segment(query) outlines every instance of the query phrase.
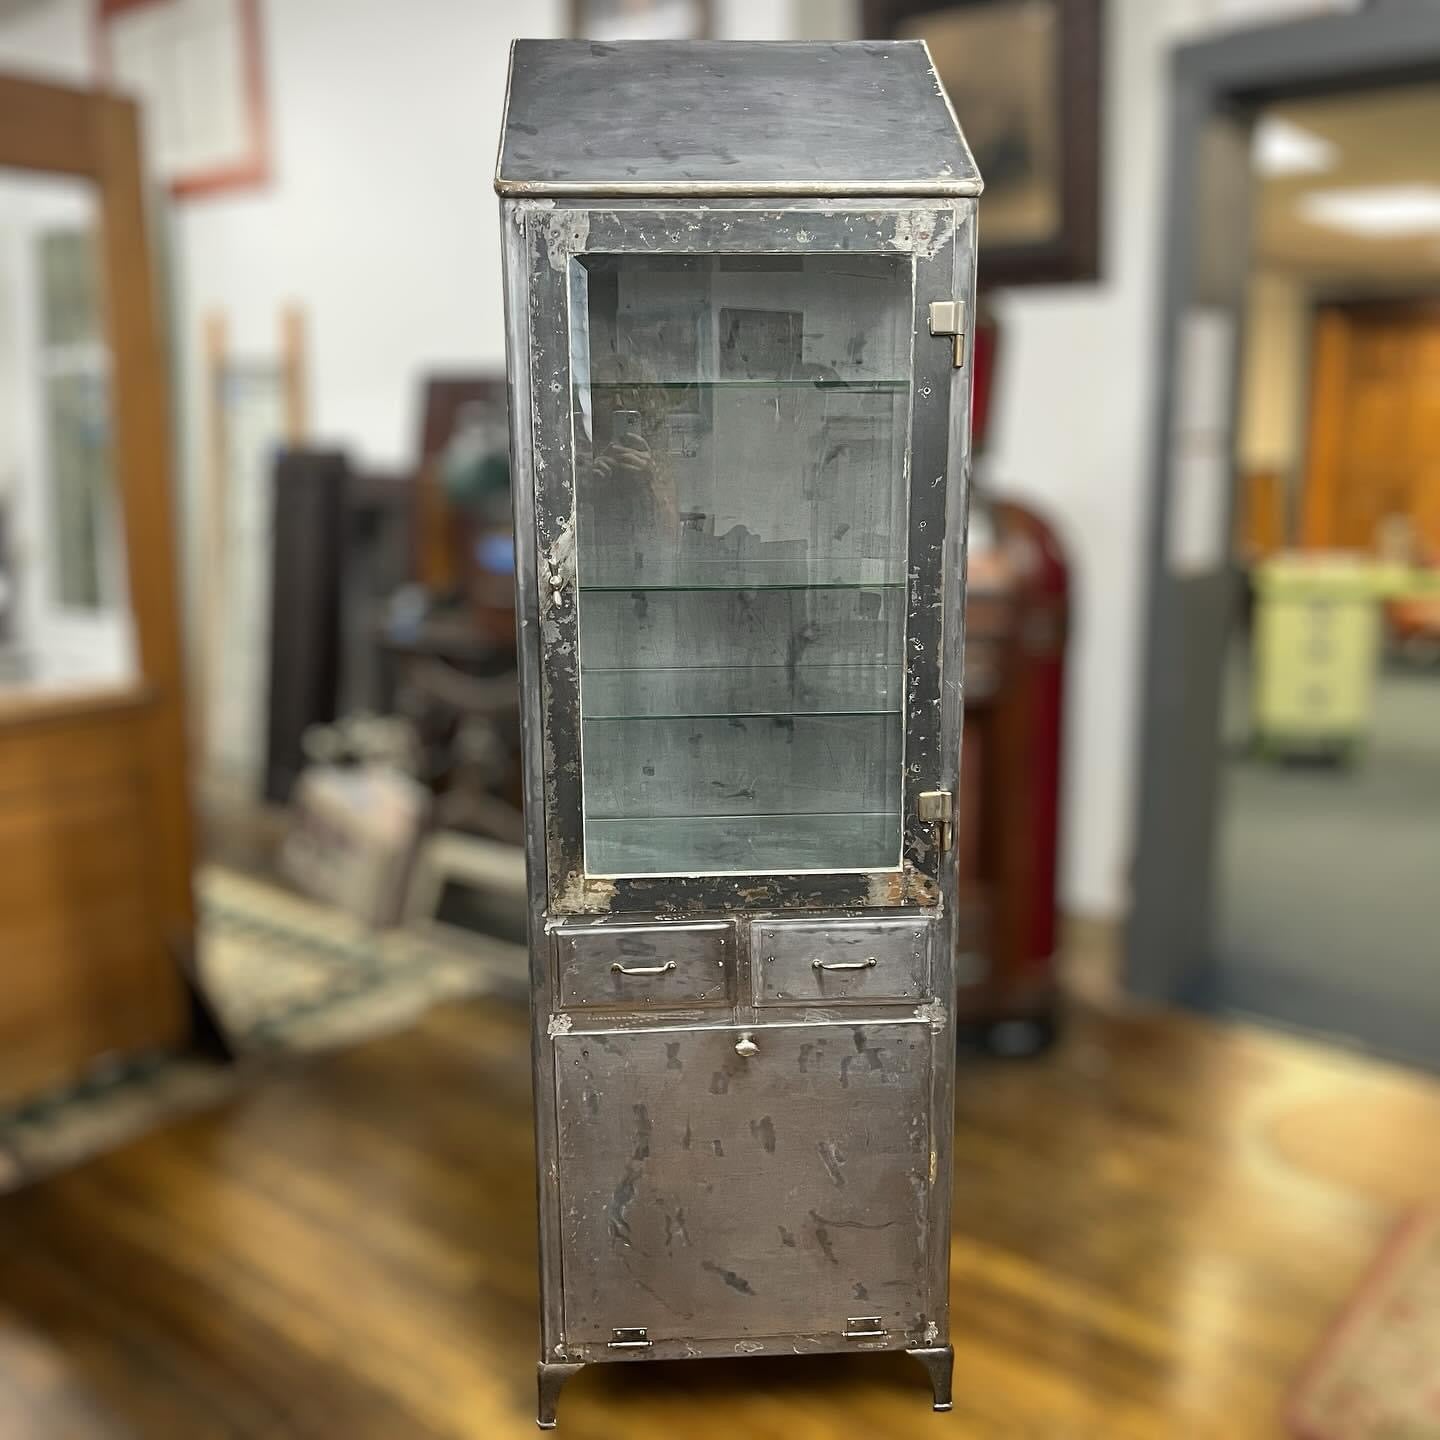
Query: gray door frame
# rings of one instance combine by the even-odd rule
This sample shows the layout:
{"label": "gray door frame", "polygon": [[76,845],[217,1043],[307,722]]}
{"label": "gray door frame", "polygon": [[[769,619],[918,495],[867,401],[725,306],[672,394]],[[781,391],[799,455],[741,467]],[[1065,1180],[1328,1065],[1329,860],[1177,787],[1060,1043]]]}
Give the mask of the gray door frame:
{"label": "gray door frame", "polygon": [[[1220,712],[1224,650],[1236,589],[1228,539],[1234,500],[1232,479],[1214,568],[1175,573],[1168,541],[1178,492],[1173,461],[1180,359],[1189,315],[1200,305],[1232,320],[1233,360],[1238,362],[1247,245],[1248,147],[1244,144],[1259,107],[1284,99],[1440,80],[1440,5],[1431,0],[1376,0],[1358,11],[1242,31],[1177,49],[1173,55],[1158,343],[1158,385],[1150,443],[1151,510],[1147,533],[1147,618],[1141,661],[1140,769],[1134,833],[1133,901],[1125,940],[1122,979],[1128,992],[1147,1000],[1208,1005],[1214,1003],[1213,891],[1221,757]],[[1232,454],[1237,397],[1231,390],[1227,461]]]}

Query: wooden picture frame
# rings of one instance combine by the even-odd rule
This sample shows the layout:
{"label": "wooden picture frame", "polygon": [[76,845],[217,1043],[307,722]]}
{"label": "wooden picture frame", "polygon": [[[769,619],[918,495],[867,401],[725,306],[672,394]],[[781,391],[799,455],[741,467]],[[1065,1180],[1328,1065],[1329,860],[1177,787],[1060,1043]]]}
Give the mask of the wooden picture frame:
{"label": "wooden picture frame", "polygon": [[1096,280],[1100,269],[1100,136],[1103,0],[862,0],[864,32],[870,38],[925,38],[985,180],[985,215],[979,247],[979,283],[983,287]]}
{"label": "wooden picture frame", "polygon": [[570,0],[570,32],[574,37],[602,41],[637,38],[710,39],[715,33],[713,0]]}
{"label": "wooden picture frame", "polygon": [[165,133],[165,117],[171,108],[164,102],[175,75],[160,63],[163,46],[152,46],[144,78],[127,78],[116,57],[116,27],[149,12],[155,18],[168,11],[179,17],[186,0],[96,0],[94,15],[94,41],[97,72],[103,85],[135,89],[147,115],[149,159],[156,164],[173,198],[184,199],[267,184],[271,174],[271,150],[260,9],[260,0],[224,0],[229,6],[237,49],[232,57],[243,135],[242,143],[230,154],[211,163],[177,162],[165,152],[173,137]]}

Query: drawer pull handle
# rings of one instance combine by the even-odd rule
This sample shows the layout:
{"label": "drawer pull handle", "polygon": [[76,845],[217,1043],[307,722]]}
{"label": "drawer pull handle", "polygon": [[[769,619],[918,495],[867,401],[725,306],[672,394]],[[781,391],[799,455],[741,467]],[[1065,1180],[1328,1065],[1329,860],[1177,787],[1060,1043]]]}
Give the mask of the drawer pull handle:
{"label": "drawer pull handle", "polygon": [[746,1032],[741,1034],[735,1046],[736,1053],[744,1058],[750,1058],[759,1053],[759,1048],[750,1032]]}
{"label": "drawer pull handle", "polygon": [[667,973],[676,969],[676,963],[673,959],[662,965],[647,967],[627,967],[618,962],[611,963],[611,972],[630,976],[654,976]]}
{"label": "drawer pull handle", "polygon": [[817,971],[850,971],[874,968],[878,963],[878,957],[872,956],[861,961],[849,962],[828,962],[817,958],[812,961],[812,968]]}

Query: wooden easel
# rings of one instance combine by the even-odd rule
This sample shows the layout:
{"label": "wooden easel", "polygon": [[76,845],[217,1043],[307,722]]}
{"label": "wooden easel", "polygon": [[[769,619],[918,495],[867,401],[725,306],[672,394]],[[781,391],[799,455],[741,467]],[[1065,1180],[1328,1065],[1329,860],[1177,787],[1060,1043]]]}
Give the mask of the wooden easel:
{"label": "wooden easel", "polygon": [[[202,326],[206,452],[201,510],[201,554],[203,569],[199,589],[200,626],[198,635],[194,713],[192,717],[192,740],[201,770],[210,757],[210,715],[220,681],[231,570],[231,537],[228,530],[232,499],[229,467],[230,439],[224,386],[238,367],[229,350],[229,327],[225,311],[216,309],[205,315]],[[295,449],[305,444],[309,434],[306,319],[299,304],[289,304],[280,311],[278,374],[281,388],[282,434],[285,445]]]}

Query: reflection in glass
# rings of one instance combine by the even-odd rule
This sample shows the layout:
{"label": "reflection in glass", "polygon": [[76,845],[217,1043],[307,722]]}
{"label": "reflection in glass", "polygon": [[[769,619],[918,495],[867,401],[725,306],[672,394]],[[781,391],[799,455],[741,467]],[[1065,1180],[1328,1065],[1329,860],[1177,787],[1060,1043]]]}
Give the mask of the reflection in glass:
{"label": "reflection in glass", "polygon": [[909,258],[883,255],[761,256],[589,256],[572,266],[571,287],[585,844],[590,873],[624,874],[892,868],[900,863],[907,518],[906,460],[912,308]]}
{"label": "reflection in glass", "polygon": [[133,678],[135,659],[133,629],[126,599],[123,543],[114,468],[111,363],[105,339],[98,245],[99,199],[87,181],[0,171],[0,688],[44,688],[121,682]]}

